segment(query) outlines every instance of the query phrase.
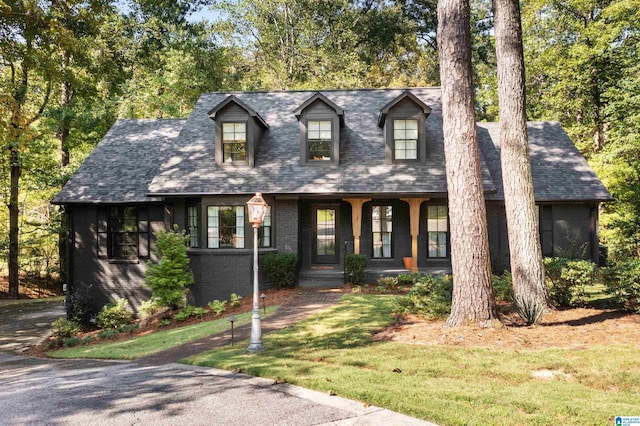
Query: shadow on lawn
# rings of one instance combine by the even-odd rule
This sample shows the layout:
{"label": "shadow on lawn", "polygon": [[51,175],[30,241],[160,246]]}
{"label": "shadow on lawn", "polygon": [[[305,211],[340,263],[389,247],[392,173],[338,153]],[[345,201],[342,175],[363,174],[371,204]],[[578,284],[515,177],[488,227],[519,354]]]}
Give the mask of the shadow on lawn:
{"label": "shadow on lawn", "polygon": [[578,326],[582,326],[592,324],[601,323],[608,320],[618,319],[627,316],[634,314],[628,312],[622,311],[603,311],[605,312],[600,312],[594,315],[589,316],[571,320],[554,322],[541,324],[543,326],[557,326],[561,325]]}

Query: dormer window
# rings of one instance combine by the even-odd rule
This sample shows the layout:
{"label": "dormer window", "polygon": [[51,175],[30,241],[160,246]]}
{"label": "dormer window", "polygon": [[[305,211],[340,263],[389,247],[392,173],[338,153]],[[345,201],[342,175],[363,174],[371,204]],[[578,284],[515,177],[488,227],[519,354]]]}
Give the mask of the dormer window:
{"label": "dormer window", "polygon": [[344,111],[321,93],[317,92],[307,100],[298,108],[294,112],[300,123],[300,154],[301,164],[339,164],[340,136],[340,130],[344,122]]}
{"label": "dormer window", "polygon": [[429,107],[407,89],[380,110],[378,125],[383,128],[383,133],[385,137],[385,162],[388,164],[408,162],[424,162],[426,158],[426,133],[425,122],[431,111]]}
{"label": "dormer window", "polygon": [[418,160],[418,120],[412,119],[405,120],[403,119],[393,120],[393,133],[394,155],[394,160]]}
{"label": "dormer window", "polygon": [[247,155],[247,135],[246,122],[226,122],[222,124],[223,163],[230,163],[240,161],[246,163]]}
{"label": "dormer window", "polygon": [[332,121],[316,121],[308,120],[307,123],[308,160],[315,161],[331,161],[332,141]]}
{"label": "dormer window", "polygon": [[215,160],[218,165],[223,167],[246,166],[253,166],[255,161],[255,154],[257,146],[265,131],[269,126],[265,121],[253,108],[246,104],[234,95],[230,95],[208,112],[210,117],[215,123]]}

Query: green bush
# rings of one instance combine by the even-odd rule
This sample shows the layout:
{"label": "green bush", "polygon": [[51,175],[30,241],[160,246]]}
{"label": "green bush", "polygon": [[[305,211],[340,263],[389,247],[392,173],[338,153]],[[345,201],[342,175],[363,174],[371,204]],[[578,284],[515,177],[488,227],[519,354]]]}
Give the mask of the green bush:
{"label": "green bush", "polygon": [[544,258],[546,280],[550,298],[557,306],[564,307],[572,307],[584,304],[586,292],[586,286],[593,284],[596,277],[597,268],[595,264],[591,262],[583,260],[573,260],[566,258]]}
{"label": "green bush", "polygon": [[604,269],[603,274],[607,293],[614,295],[616,301],[622,305],[627,309],[640,313],[640,259],[633,259]]}
{"label": "green bush", "polygon": [[298,259],[296,255],[291,253],[268,253],[261,258],[267,281],[276,287],[283,288],[287,288],[294,287],[296,282],[296,271]]}
{"label": "green bush", "polygon": [[191,317],[200,317],[210,312],[206,309],[201,307],[195,307],[191,305],[186,306],[173,316],[178,321],[183,321]]}
{"label": "green bush", "polygon": [[82,341],[79,337],[75,336],[64,338],[62,340],[62,344],[67,347],[71,347],[76,346],[82,343]]}
{"label": "green bush", "polygon": [[219,315],[226,311],[226,309],[227,301],[214,300],[208,303],[208,305],[216,315]]}
{"label": "green bush", "polygon": [[105,329],[98,332],[98,338],[102,340],[110,339],[111,338],[116,336],[121,333],[118,330],[114,329]]}
{"label": "green bush", "polygon": [[90,324],[91,317],[94,312],[92,309],[93,303],[93,299],[91,295],[91,284],[86,284],[83,282],[78,283],[80,284],[75,285],[67,295],[65,302],[65,308],[68,319],[81,325],[86,326]]}
{"label": "green bush", "polygon": [[377,291],[381,293],[386,293],[393,290],[397,288],[398,284],[398,280],[397,277],[383,277],[377,280]]}
{"label": "green bush", "polygon": [[235,293],[232,293],[230,296],[230,304],[232,307],[236,307],[240,306],[242,297]]}
{"label": "green bush", "polygon": [[97,316],[97,326],[103,329],[119,329],[132,321],[133,317],[132,313],[128,309],[128,303],[126,299],[119,299],[114,303],[109,304],[103,307]]}
{"label": "green bush", "polygon": [[189,265],[189,258],[187,254],[187,243],[190,237],[183,232],[178,232],[177,224],[173,230],[167,231],[162,230],[156,234],[156,247],[155,252],[159,258],[159,262],[149,264],[145,275],[145,282],[152,290],[152,298],[157,300],[160,305],[174,309],[185,305],[188,288],[193,282],[193,277]]}
{"label": "green bush", "polygon": [[51,326],[54,338],[55,337],[58,339],[63,339],[72,337],[79,333],[82,329],[81,325],[77,322],[72,320],[68,320],[64,318],[59,318],[52,322]]}
{"label": "green bush", "polygon": [[494,275],[492,278],[493,285],[495,297],[497,301],[502,301],[512,303],[513,301],[513,289],[512,276],[509,271],[505,271],[501,276]]}
{"label": "green bush", "polygon": [[354,285],[361,285],[365,284],[366,275],[365,271],[367,264],[367,256],[360,254],[347,254],[345,257],[345,273],[349,282]]}
{"label": "green bush", "polygon": [[402,274],[398,275],[397,279],[397,283],[400,285],[406,285],[411,286],[415,284],[421,277],[422,276],[418,273],[412,273],[408,274]]}
{"label": "green bush", "polygon": [[407,295],[396,298],[394,302],[394,312],[398,315],[410,313],[417,314],[430,319],[447,317],[451,310],[451,305],[453,285],[453,280],[451,276],[440,276],[436,277],[427,275],[422,277],[416,282]]}
{"label": "green bush", "polygon": [[157,299],[152,298],[148,300],[141,303],[138,311],[140,318],[146,318],[151,316],[161,311],[162,307]]}

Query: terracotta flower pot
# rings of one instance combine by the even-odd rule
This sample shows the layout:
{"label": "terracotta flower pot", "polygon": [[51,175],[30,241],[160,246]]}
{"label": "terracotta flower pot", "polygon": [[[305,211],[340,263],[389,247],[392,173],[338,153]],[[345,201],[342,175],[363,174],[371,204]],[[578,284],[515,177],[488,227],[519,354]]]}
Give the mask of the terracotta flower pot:
{"label": "terracotta flower pot", "polygon": [[411,270],[412,268],[413,258],[411,257],[405,257],[403,258],[404,268],[407,269]]}

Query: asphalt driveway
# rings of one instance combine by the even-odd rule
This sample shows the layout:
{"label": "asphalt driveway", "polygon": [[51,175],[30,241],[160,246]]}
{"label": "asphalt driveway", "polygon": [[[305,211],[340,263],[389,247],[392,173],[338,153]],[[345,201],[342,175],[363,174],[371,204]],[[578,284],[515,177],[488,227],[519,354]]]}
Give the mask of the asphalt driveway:
{"label": "asphalt driveway", "polygon": [[0,301],[0,351],[16,351],[21,352],[36,344],[50,329],[51,323],[56,319],[65,315],[64,304],[63,297],[57,297],[50,300],[24,301]]}
{"label": "asphalt driveway", "polygon": [[88,360],[59,360],[25,357],[16,353],[33,345],[47,333],[53,320],[65,314],[61,300],[19,304],[0,303],[0,424],[97,425],[124,425],[143,424],[166,425],[250,425],[431,425],[422,421],[374,406],[365,407],[362,403],[286,384],[274,384],[273,380],[232,373],[221,370],[170,363],[153,365],[131,362]]}
{"label": "asphalt driveway", "polygon": [[244,425],[249,424],[272,425],[428,425],[428,423],[373,406],[365,407],[361,403],[285,384],[273,384],[273,380],[264,379],[213,369],[170,364],[159,366],[142,366],[133,362],[112,362],[89,360],[54,360],[30,358],[0,352],[0,408],[2,424],[99,425],[124,425],[143,424],[166,425]]}

